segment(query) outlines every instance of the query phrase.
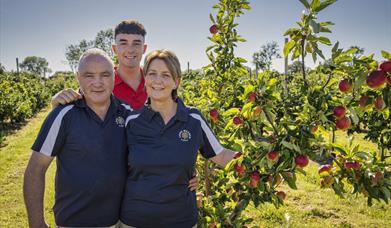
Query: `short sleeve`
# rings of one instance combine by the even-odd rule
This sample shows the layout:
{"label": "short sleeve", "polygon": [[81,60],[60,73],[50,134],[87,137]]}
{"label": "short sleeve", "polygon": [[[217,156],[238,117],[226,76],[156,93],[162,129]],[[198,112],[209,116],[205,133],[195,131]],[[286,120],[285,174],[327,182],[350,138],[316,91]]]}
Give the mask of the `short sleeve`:
{"label": "short sleeve", "polygon": [[42,125],[37,137],[31,149],[35,151],[43,154],[47,156],[56,156],[61,150],[64,144],[65,140],[65,133],[66,131],[64,122],[64,118],[69,111],[75,106],[73,105],[68,105],[66,106],[60,106],[51,111],[47,117]]}
{"label": "short sleeve", "polygon": [[199,110],[193,108],[191,109],[190,110],[190,116],[199,121],[202,135],[202,141],[200,147],[200,151],[203,157],[208,158],[214,157],[218,154],[224,149],[215,135],[211,129],[209,125]]}

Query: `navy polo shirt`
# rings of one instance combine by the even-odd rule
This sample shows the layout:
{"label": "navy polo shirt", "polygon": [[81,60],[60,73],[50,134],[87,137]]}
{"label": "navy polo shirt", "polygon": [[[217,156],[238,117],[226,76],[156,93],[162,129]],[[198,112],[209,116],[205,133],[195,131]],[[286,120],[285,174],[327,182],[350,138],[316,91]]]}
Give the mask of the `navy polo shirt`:
{"label": "navy polo shirt", "polygon": [[87,106],[84,99],[79,100],[71,104],[55,108],[48,116],[43,124],[32,149],[47,156],[57,156],[57,167],[55,181],[55,204],[53,208],[56,224],[60,226],[85,227],[110,226],[116,224],[119,218],[120,207],[127,172],[126,163],[127,150],[125,128],[125,121],[129,113],[130,107],[123,104],[111,95],[111,103],[105,118],[103,121]]}
{"label": "navy polo shirt", "polygon": [[198,109],[184,106],[182,101],[178,99],[177,114],[165,125],[163,120],[159,113],[154,111],[147,105],[140,110],[134,111],[127,119],[126,126],[128,149],[128,158],[129,172],[126,184],[124,198],[121,210],[121,221],[125,224],[139,228],[177,228],[193,227],[197,222],[197,212],[195,192],[191,192],[188,187],[188,183],[194,172],[198,150],[206,158],[213,157],[222,151],[222,147]]}

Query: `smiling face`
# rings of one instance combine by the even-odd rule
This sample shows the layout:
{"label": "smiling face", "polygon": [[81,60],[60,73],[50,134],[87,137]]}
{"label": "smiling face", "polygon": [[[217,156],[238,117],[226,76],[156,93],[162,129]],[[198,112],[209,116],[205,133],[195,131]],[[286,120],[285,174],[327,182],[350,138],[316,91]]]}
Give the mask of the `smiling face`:
{"label": "smiling face", "polygon": [[114,87],[114,72],[112,63],[108,61],[105,57],[98,55],[90,55],[83,58],[80,62],[78,71],[77,75],[77,79],[86,101],[89,106],[95,106],[104,105],[110,102],[110,96]]}
{"label": "smiling face", "polygon": [[121,34],[116,35],[115,39],[115,43],[112,47],[115,54],[117,55],[119,64],[120,67],[133,68],[139,68],[142,57],[146,50],[147,46],[144,42],[144,36],[137,34]]}
{"label": "smiling face", "polygon": [[171,94],[173,90],[177,88],[179,84],[179,79],[174,79],[174,77],[167,66],[164,60],[156,58],[151,61],[150,63],[145,76],[145,83],[147,92],[152,101],[163,101],[172,100]]}

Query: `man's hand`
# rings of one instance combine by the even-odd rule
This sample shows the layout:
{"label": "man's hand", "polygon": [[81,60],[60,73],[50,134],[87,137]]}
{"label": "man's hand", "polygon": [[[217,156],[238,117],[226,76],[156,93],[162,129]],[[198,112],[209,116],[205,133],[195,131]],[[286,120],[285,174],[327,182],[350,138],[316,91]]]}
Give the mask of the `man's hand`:
{"label": "man's hand", "polygon": [[193,191],[197,190],[198,186],[198,176],[196,172],[194,172],[194,176],[193,177],[189,182],[189,187],[190,191]]}
{"label": "man's hand", "polygon": [[51,100],[51,104],[53,109],[60,105],[64,105],[72,102],[82,98],[81,94],[77,92],[72,89],[64,89],[53,96]]}

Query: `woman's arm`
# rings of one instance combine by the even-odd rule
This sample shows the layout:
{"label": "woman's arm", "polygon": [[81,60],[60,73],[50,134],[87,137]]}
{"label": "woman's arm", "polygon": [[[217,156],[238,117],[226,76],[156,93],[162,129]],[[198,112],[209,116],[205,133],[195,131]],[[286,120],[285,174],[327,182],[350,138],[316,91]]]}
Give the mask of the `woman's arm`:
{"label": "woman's arm", "polygon": [[229,149],[224,148],[219,154],[214,157],[211,158],[212,161],[217,164],[221,166],[221,167],[225,167],[233,158],[236,158],[239,153],[240,152],[236,152]]}

